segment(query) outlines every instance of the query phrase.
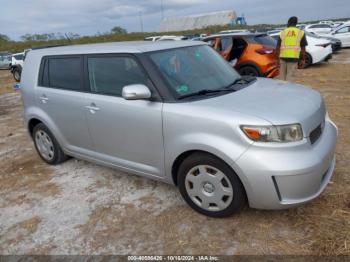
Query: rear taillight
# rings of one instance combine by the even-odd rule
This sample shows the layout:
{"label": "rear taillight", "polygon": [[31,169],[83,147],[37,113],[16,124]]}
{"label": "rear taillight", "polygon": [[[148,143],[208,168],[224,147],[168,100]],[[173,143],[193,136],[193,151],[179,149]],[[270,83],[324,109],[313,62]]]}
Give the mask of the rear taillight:
{"label": "rear taillight", "polygon": [[317,44],[315,45],[321,47],[325,48],[329,46],[330,45],[332,44],[330,43],[326,43],[324,44]]}
{"label": "rear taillight", "polygon": [[254,51],[262,55],[271,54],[273,54],[275,50],[275,49],[268,47],[264,46],[261,48]]}

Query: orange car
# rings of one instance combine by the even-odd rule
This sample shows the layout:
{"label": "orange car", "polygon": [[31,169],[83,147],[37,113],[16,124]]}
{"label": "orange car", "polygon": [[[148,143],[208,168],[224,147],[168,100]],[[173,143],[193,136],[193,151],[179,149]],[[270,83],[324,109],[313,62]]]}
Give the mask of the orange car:
{"label": "orange car", "polygon": [[279,69],[277,63],[277,59],[275,51],[277,43],[276,40],[266,34],[255,34],[247,32],[248,33],[234,33],[230,34],[212,35],[202,40],[206,42],[221,54],[229,63],[233,64],[234,68],[242,75],[248,75],[273,78],[279,74]]}

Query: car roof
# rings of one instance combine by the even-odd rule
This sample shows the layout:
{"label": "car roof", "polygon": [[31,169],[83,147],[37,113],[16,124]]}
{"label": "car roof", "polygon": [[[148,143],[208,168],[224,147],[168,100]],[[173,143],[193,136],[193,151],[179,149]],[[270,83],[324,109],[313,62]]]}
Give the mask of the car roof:
{"label": "car roof", "polygon": [[164,50],[175,48],[187,47],[192,46],[205,45],[205,43],[198,42],[194,41],[162,41],[158,42],[140,41],[128,41],[124,42],[114,42],[93,44],[73,45],[69,45],[56,47],[46,48],[32,50],[29,52],[38,55],[50,55],[81,54],[104,53],[142,53],[155,51]]}
{"label": "car roof", "polygon": [[217,37],[230,36],[264,36],[269,34],[265,33],[259,33],[243,32],[239,32],[235,33],[227,33],[215,34],[208,36],[202,39],[209,39]]}

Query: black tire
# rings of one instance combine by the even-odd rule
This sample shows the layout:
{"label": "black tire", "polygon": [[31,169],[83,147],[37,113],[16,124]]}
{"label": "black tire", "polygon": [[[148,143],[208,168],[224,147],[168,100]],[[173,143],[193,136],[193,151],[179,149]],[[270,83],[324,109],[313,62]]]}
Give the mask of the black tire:
{"label": "black tire", "polygon": [[311,55],[308,53],[306,53],[305,56],[305,62],[303,68],[301,65],[301,60],[300,58],[299,63],[298,65],[299,69],[304,69],[312,65],[313,62],[312,59]]}
{"label": "black tire", "polygon": [[[39,123],[34,127],[32,135],[35,147],[38,153],[42,160],[51,165],[56,165],[61,163],[65,161],[68,157],[69,156],[65,155],[57,141],[54,136],[51,132],[43,123]],[[50,139],[52,143],[53,153],[53,157],[50,159],[45,158],[40,151],[38,147],[36,137],[38,133],[42,132],[40,133],[46,133]]]}
{"label": "black tire", "polygon": [[257,77],[261,76],[259,72],[255,67],[251,66],[244,66],[240,68],[239,67],[238,71],[240,75],[245,75]]}
{"label": "black tire", "polygon": [[[243,186],[240,180],[233,170],[222,160],[212,155],[205,153],[194,153],[185,159],[181,164],[178,170],[178,184],[179,190],[181,194],[184,199],[192,208],[198,212],[207,216],[219,218],[220,217],[226,217],[230,216],[239,211],[243,208],[246,203],[246,194]],[[225,209],[218,211],[207,210],[202,208],[194,202],[189,195],[186,188],[186,177],[190,171],[194,168],[199,165],[203,165],[213,167],[217,169],[223,173],[228,179],[232,186],[232,197],[231,201]]]}
{"label": "black tire", "polygon": [[18,68],[14,68],[12,71],[13,76],[16,82],[20,82],[21,76],[21,70]]}

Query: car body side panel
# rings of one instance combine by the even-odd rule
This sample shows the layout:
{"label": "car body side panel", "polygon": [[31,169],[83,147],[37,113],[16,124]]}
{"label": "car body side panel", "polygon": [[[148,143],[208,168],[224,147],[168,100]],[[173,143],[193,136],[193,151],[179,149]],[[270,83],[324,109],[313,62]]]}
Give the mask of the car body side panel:
{"label": "car body side panel", "polygon": [[[172,169],[174,162],[178,156],[185,152],[195,150],[208,152],[222,159],[236,171],[240,175],[239,167],[235,165],[235,161],[247,150],[252,142],[243,135],[238,123],[244,119],[262,125],[268,125],[270,123],[262,119],[257,118],[253,116],[241,114],[233,112],[229,114],[215,110],[214,108],[199,108],[191,103],[184,103],[170,104],[164,104],[163,114],[165,159],[165,170],[167,179],[172,183]],[[240,178],[248,191],[249,189],[249,184],[246,185],[244,175]]]}

